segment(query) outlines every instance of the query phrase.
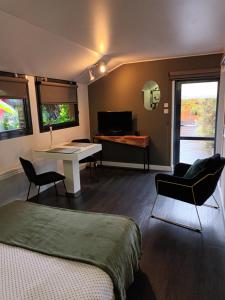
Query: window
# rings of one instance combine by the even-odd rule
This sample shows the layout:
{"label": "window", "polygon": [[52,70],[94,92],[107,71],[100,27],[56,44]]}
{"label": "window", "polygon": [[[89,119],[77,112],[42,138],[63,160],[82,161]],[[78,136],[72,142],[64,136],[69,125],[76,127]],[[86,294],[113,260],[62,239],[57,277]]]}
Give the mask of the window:
{"label": "window", "polygon": [[175,130],[175,163],[180,162],[192,164],[197,159],[201,159],[213,155],[215,150],[216,134],[217,106],[219,79],[214,78],[212,79],[200,79],[176,81],[175,116],[176,125]]}
{"label": "window", "polygon": [[72,82],[65,81],[59,80],[36,78],[36,87],[38,99],[39,123],[41,132],[49,131],[49,127],[52,126],[53,130],[56,129],[60,129],[79,125],[78,113],[77,94],[77,87],[76,83]]}
{"label": "window", "polygon": [[75,108],[73,104],[70,104],[66,103],[64,104],[46,104],[41,106],[42,116],[43,124],[44,126],[48,125],[57,124],[61,124],[65,123],[74,122],[75,120]]}
{"label": "window", "polygon": [[20,78],[14,77],[14,74],[8,73],[7,74],[11,74],[11,77],[5,76],[0,76],[0,140],[12,138],[27,135],[32,134],[32,127],[30,111],[27,84],[27,80],[24,78]]}

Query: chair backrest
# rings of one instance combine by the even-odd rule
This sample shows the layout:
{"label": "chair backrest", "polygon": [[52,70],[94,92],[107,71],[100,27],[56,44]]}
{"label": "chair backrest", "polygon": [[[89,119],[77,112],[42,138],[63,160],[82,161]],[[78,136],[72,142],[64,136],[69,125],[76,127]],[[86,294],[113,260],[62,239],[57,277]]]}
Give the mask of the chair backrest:
{"label": "chair backrest", "polygon": [[88,139],[74,139],[76,140],[72,140],[72,142],[83,143],[90,143],[90,140]]}
{"label": "chair backrest", "polygon": [[30,182],[35,182],[36,177],[37,175],[32,163],[29,161],[21,157],[19,158],[22,166],[27,177]]}
{"label": "chair backrest", "polygon": [[214,192],[216,188],[224,167],[225,163],[225,158],[221,157],[216,163],[215,165],[208,168],[207,168],[197,176],[196,177],[196,181],[197,183],[195,189],[196,201],[198,205],[202,205]]}

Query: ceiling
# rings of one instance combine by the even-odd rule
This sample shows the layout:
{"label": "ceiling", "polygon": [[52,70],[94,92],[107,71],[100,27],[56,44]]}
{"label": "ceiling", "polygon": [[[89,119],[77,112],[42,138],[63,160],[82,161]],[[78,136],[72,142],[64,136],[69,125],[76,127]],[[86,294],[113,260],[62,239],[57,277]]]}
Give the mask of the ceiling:
{"label": "ceiling", "polygon": [[225,48],[225,0],[63,0],[0,0],[0,25],[1,29],[0,36],[1,40],[0,51],[0,70],[57,78],[75,80],[82,82],[88,82],[87,68],[103,57],[111,69],[121,64],[135,61],[223,52]]}

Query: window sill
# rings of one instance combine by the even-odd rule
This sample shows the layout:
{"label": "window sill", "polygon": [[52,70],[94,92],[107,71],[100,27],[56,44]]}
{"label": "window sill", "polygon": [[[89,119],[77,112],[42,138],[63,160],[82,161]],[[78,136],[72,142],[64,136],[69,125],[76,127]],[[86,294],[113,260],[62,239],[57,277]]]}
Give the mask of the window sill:
{"label": "window sill", "polygon": [[[52,129],[53,131],[56,130],[64,129],[74,127],[79,126],[79,122],[68,122],[70,123],[58,124],[54,124],[52,125]],[[40,128],[40,132],[42,133],[45,132],[49,132],[50,129],[48,128],[51,126],[44,126]]]}
{"label": "window sill", "polygon": [[0,141],[3,140],[15,138],[31,135],[33,134],[33,130],[14,130],[6,132],[1,132],[0,135]]}

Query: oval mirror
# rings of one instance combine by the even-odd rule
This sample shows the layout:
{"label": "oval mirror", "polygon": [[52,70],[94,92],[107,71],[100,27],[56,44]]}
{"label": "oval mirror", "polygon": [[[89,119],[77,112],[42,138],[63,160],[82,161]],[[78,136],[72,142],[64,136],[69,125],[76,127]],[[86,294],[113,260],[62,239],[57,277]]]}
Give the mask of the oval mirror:
{"label": "oval mirror", "polygon": [[154,81],[149,81],[144,84],[142,91],[143,92],[144,104],[145,109],[149,110],[153,110],[156,109],[160,101],[160,92],[159,85]]}

